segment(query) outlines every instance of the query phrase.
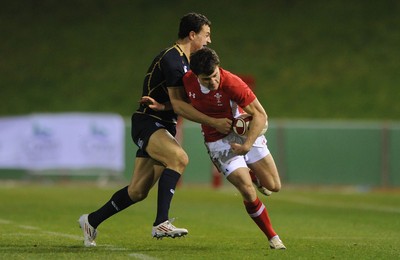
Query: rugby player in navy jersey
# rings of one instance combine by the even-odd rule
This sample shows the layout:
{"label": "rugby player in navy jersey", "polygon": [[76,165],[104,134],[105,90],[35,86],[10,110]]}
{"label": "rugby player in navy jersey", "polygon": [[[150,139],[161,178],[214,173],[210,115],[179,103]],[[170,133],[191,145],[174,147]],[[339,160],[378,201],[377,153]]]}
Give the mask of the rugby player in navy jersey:
{"label": "rugby player in navy jersey", "polygon": [[[96,246],[97,227],[108,218],[134,204],[145,199],[153,186],[158,181],[157,213],[152,230],[152,236],[157,238],[170,237],[175,238],[188,234],[188,230],[184,228],[178,228],[171,224],[173,219],[169,219],[169,210],[176,186],[188,163],[188,157],[186,153],[174,137],[176,133],[177,112],[194,121],[210,125],[219,131],[225,133],[230,131],[232,121],[228,118],[214,119],[199,112],[186,102],[180,102],[180,98],[184,93],[182,77],[189,69],[189,60],[190,54],[211,43],[211,22],[203,15],[195,13],[189,13],[181,18],[178,35],[178,39],[174,45],[160,52],[154,59],[148,70],[144,80],[142,96],[152,98],[150,99],[142,98],[139,108],[133,114],[131,120],[132,125],[131,132],[132,139],[138,147],[135,160],[132,178],[129,185],[115,192],[107,202],[97,210],[89,214],[83,214],[78,221],[84,236],[84,245],[88,247]],[[152,103],[148,100],[156,100],[158,104],[162,104],[162,109],[152,110]]]}

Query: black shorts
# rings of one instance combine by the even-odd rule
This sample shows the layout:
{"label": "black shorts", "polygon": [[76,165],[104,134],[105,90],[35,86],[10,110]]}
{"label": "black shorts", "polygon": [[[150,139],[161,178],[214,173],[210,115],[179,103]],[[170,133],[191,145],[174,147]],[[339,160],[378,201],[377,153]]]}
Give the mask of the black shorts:
{"label": "black shorts", "polygon": [[133,141],[139,148],[136,154],[136,157],[143,157],[148,158],[150,157],[146,150],[149,140],[152,134],[156,131],[160,129],[166,129],[171,135],[175,137],[176,133],[176,124],[164,122],[146,114],[134,113],[131,118],[131,137]]}

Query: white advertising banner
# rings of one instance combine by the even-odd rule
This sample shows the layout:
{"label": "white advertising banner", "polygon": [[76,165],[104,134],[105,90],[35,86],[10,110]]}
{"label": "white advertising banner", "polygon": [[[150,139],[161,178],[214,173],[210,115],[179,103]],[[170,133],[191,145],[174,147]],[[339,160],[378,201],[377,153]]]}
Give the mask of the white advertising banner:
{"label": "white advertising banner", "polygon": [[101,168],[119,171],[124,171],[124,142],[125,128],[123,119],[118,115],[113,114],[71,113],[61,113],[59,114],[34,114],[25,116],[11,117],[0,117],[0,168],[9,168],[38,170],[55,169],[70,169]]}

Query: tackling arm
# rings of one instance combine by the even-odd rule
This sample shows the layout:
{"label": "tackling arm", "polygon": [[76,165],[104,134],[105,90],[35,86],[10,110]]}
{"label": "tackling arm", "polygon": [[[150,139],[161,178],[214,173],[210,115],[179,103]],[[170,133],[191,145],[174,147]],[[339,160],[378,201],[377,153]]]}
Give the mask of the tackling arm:
{"label": "tackling arm", "polygon": [[183,87],[169,87],[168,91],[172,106],[175,112],[179,115],[189,120],[199,123],[203,124],[208,125],[216,129],[220,132],[226,134],[231,131],[231,127],[232,121],[227,118],[213,118],[206,115],[202,113],[193,107],[188,101],[185,93]]}

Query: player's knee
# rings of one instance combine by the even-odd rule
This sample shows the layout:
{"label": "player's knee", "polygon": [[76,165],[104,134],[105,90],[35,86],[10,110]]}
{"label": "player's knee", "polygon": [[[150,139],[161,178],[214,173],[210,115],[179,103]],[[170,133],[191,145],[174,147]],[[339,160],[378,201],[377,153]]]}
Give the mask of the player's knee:
{"label": "player's knee", "polygon": [[183,149],[179,149],[181,150],[178,150],[174,153],[170,155],[170,157],[167,167],[168,168],[174,169],[182,174],[189,162],[189,159],[187,154],[186,153]]}
{"label": "player's knee", "polygon": [[182,151],[184,152],[180,154],[179,157],[179,163],[181,167],[186,168],[186,166],[187,166],[189,162],[189,158],[187,154],[185,153],[187,152]]}
{"label": "player's knee", "polygon": [[281,189],[281,184],[279,183],[275,183],[271,185],[268,189],[273,192],[279,192]]}

